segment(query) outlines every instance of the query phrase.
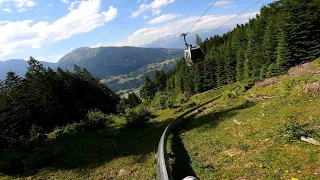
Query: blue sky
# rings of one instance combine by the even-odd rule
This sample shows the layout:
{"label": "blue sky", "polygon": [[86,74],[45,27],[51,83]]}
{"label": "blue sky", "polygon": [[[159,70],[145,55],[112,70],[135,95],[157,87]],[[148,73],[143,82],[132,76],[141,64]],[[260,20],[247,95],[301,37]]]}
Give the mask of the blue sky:
{"label": "blue sky", "polygon": [[[81,47],[116,46],[126,46],[124,45],[137,46],[147,44],[159,38],[169,35],[188,31],[189,29],[209,5],[216,0],[81,0],[0,0],[0,60],[15,59],[26,59],[31,56],[43,61],[56,62],[64,55],[76,48]],[[202,29],[212,29],[216,28],[244,9],[258,1],[259,0],[218,0],[213,7],[197,25],[194,29],[194,31]],[[239,23],[245,23],[249,18],[254,17],[262,5],[270,3],[272,0],[265,0],[244,13],[226,26],[232,27]]]}

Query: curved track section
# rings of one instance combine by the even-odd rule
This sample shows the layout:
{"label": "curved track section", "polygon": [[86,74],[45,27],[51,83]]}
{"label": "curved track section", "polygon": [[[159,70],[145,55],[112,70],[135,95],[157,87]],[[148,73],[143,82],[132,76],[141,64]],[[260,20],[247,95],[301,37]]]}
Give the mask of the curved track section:
{"label": "curved track section", "polygon": [[[163,133],[160,140],[158,147],[157,157],[158,177],[159,180],[171,180],[173,179],[171,173],[171,172],[169,167],[166,144],[167,146],[167,140],[171,130],[178,124],[182,121],[185,116],[202,107],[209,104],[210,103],[219,99],[223,96],[221,95],[209,101],[195,107],[184,113],[171,122],[166,128]],[[240,86],[236,85],[235,86],[231,91],[232,91],[237,88],[241,89],[240,88]],[[212,90],[209,91],[220,89],[227,86],[223,86]],[[229,86],[231,85],[226,85]]]}

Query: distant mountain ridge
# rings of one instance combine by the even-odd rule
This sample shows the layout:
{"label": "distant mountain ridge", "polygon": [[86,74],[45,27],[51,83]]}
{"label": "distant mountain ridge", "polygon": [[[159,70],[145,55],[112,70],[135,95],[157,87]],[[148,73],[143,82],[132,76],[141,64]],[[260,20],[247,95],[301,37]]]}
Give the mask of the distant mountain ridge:
{"label": "distant mountain ridge", "polygon": [[[78,48],[69,53],[64,56],[56,63],[42,62],[45,67],[49,67],[53,69],[59,67],[63,69],[68,69],[72,71],[75,64],[83,68],[85,68],[94,75],[102,79],[123,74],[127,74],[131,72],[135,71],[150,64],[163,62],[164,60],[183,56],[182,55],[183,50],[173,50],[162,48],[153,48],[131,47],[128,46],[124,47],[102,47],[94,48],[84,47]],[[0,79],[5,79],[7,72],[11,71],[16,72],[20,76],[24,76],[27,69],[28,65],[27,61],[20,59],[12,59],[5,61],[0,61]]]}
{"label": "distant mountain ridge", "polygon": [[[10,59],[6,61],[0,61],[0,80],[1,80],[5,79],[7,72],[11,71],[15,72],[18,75],[22,77],[24,76],[27,69],[28,65],[27,61],[22,59]],[[57,68],[57,64],[55,63],[45,62],[41,62],[46,68],[49,67],[53,69],[55,69]]]}
{"label": "distant mountain ridge", "polygon": [[61,58],[59,62],[58,61],[58,66],[64,69],[73,69],[73,65],[76,64],[81,67],[88,69],[92,73],[102,79],[110,76],[114,76],[129,73],[149,64],[162,62],[168,58],[175,57],[182,55],[182,51],[178,52],[162,48],[147,48],[124,46],[126,47],[109,47],[87,48],[80,48],[75,50]]}

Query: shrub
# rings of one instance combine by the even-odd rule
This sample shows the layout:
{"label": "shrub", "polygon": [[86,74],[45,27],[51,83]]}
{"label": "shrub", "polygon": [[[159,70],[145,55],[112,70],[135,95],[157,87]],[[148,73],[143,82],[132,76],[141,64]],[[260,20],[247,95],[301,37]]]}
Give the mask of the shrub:
{"label": "shrub", "polygon": [[138,106],[138,107],[134,109],[132,108],[127,109],[125,114],[126,126],[128,128],[136,128],[143,125],[144,124],[149,121],[151,117],[151,113],[145,108],[142,106]]}
{"label": "shrub", "polygon": [[180,93],[179,93],[176,100],[178,102],[176,103],[180,105],[186,103],[188,101],[185,95]]}
{"label": "shrub", "polygon": [[314,132],[316,131],[307,125],[302,125],[295,121],[291,121],[291,122],[285,124],[280,130],[280,134],[279,139],[283,141],[290,142],[298,140],[303,136],[308,137],[314,137],[316,133]]}
{"label": "shrub", "polygon": [[[71,123],[73,124],[68,124],[62,128],[62,133],[65,134],[73,134],[79,131],[80,129],[80,123]],[[58,130],[56,131],[54,132],[56,132],[60,131]]]}
{"label": "shrub", "polygon": [[168,98],[167,97],[166,93],[162,92],[157,92],[155,95],[155,96],[152,102],[152,106],[158,109],[165,109],[166,107],[166,102]]}
{"label": "shrub", "polygon": [[[81,121],[79,125],[82,130],[82,131],[86,132],[90,132],[100,130],[106,127],[111,124],[111,120],[109,120],[108,116],[104,114],[104,113],[98,110],[92,110],[87,113],[87,118],[85,121]],[[77,129],[77,125],[73,128]]]}
{"label": "shrub", "polygon": [[71,124],[67,124],[66,126],[62,127],[56,127],[53,132],[49,133],[47,138],[50,140],[55,139],[61,134],[73,134],[79,132],[92,132],[100,130],[106,127],[111,124],[112,121],[111,121],[109,117],[100,111],[98,110],[92,110],[87,113],[87,119],[78,123],[75,122]]}
{"label": "shrub", "polygon": [[30,141],[35,141],[38,137],[40,134],[41,132],[42,134],[43,129],[39,126],[32,124],[30,131],[30,136],[31,136],[29,140]]}
{"label": "shrub", "polygon": [[167,108],[173,108],[174,106],[175,101],[173,96],[171,95],[170,94],[165,103],[165,104]]}

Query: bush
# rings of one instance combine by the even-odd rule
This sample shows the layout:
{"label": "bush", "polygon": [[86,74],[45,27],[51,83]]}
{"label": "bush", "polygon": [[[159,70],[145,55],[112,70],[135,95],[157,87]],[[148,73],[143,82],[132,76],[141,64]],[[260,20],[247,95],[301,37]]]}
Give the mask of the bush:
{"label": "bush", "polygon": [[313,137],[316,135],[315,130],[308,125],[302,125],[297,122],[292,120],[291,122],[285,124],[280,130],[280,135],[279,137],[280,141],[293,142],[291,141],[301,140],[299,139],[303,136],[308,137]]}
{"label": "bush", "polygon": [[85,121],[81,121],[78,123],[67,124],[66,126],[62,127],[56,127],[53,132],[49,133],[48,135],[48,139],[50,140],[55,139],[61,134],[73,134],[79,132],[92,132],[100,130],[106,127],[111,124],[112,121],[111,121],[109,117],[100,111],[98,110],[92,110],[87,113],[87,117]]}
{"label": "bush", "polygon": [[[65,134],[73,134],[79,131],[80,131],[80,123],[71,123],[73,124],[68,124],[61,129],[62,133]],[[58,130],[54,132],[59,132],[59,130]]]}
{"label": "bush", "polygon": [[178,105],[180,105],[186,103],[188,101],[186,96],[183,94],[179,93],[176,100]]}
{"label": "bush", "polygon": [[144,124],[149,121],[151,117],[151,113],[145,108],[142,106],[138,106],[138,107],[134,109],[132,108],[127,109],[125,114],[126,126],[128,128],[136,128]]}
{"label": "bush", "polygon": [[165,103],[166,107],[169,108],[173,108],[174,106],[175,101],[173,96],[171,94],[167,99]]}
{"label": "bush", "polygon": [[32,124],[30,131],[30,136],[31,136],[29,140],[30,141],[34,141],[39,137],[40,133],[44,132],[43,131],[43,129],[39,126]]}
{"label": "bush", "polygon": [[[79,124],[80,127],[78,129],[79,131],[80,129],[84,132],[91,132],[103,129],[104,128],[111,124],[111,119],[110,121],[107,115],[106,115],[102,112],[98,110],[92,110],[87,113],[87,117],[85,121],[81,121]],[[75,129],[77,129],[78,128],[76,126]]]}
{"label": "bush", "polygon": [[152,106],[158,109],[166,109],[167,105],[166,107],[166,102],[168,99],[166,93],[162,92],[157,92],[155,95],[155,96],[152,102]]}

